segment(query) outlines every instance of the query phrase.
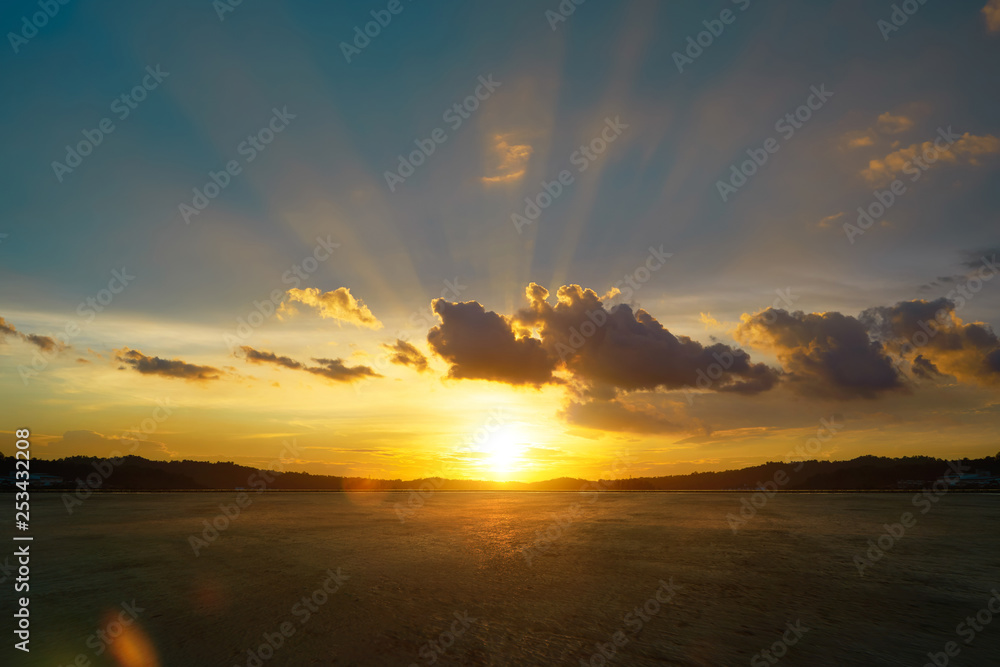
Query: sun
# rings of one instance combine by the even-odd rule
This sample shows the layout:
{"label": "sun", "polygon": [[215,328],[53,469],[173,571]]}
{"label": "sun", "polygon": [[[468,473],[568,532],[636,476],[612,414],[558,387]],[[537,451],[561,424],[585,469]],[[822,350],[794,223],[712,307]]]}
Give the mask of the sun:
{"label": "sun", "polygon": [[528,448],[522,435],[516,427],[509,425],[497,431],[484,446],[485,458],[485,466],[492,473],[502,478],[523,468],[525,463],[524,456]]}

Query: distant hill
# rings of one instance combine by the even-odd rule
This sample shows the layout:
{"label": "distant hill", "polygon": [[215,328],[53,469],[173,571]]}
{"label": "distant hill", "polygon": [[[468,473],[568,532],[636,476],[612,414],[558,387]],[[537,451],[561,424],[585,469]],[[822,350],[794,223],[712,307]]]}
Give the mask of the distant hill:
{"label": "distant hill", "polygon": [[[672,490],[751,490],[762,484],[788,491],[833,490],[894,490],[929,486],[945,475],[958,475],[946,460],[923,456],[896,458],[865,456],[846,461],[771,462],[743,469],[656,477],[632,477],[624,479],[592,481],[573,478],[562,478],[532,483],[442,479],[388,480],[267,471],[228,462],[178,461],[155,461],[136,456],[125,456],[117,466],[105,459],[78,456],[55,460],[32,460],[32,489],[43,487],[57,489],[76,488],[83,483],[100,490],[208,490],[215,489],[364,491],[430,488],[440,490],[511,490],[534,491],[622,490],[641,491]],[[959,460],[960,480],[952,486],[967,488],[1000,489],[1000,459],[999,455],[980,459]],[[6,490],[14,487],[14,459],[6,456],[0,463],[1,483]]]}

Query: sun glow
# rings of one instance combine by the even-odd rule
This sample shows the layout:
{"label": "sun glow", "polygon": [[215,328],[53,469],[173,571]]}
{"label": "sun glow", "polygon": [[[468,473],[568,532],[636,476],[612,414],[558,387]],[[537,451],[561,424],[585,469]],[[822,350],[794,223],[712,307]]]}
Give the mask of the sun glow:
{"label": "sun glow", "polygon": [[511,425],[498,430],[488,442],[484,444],[483,449],[485,455],[484,466],[495,478],[502,479],[507,477],[513,473],[525,469],[527,461],[524,457],[528,449],[523,434],[515,426]]}

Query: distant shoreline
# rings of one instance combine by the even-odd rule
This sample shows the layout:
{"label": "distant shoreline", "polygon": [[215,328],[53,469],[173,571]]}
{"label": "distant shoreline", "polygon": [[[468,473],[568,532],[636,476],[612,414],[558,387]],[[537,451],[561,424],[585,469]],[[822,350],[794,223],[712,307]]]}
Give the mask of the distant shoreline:
{"label": "distant shoreline", "polygon": [[146,492],[170,493],[221,492],[256,494],[263,492],[398,492],[421,495],[445,492],[562,492],[591,494],[604,492],[781,493],[912,493],[927,489],[969,492],[1000,492],[1000,456],[950,461],[921,456],[898,458],[865,456],[845,461],[774,461],[742,469],[660,476],[631,476],[626,469],[613,471],[617,478],[592,480],[575,477],[561,477],[533,482],[474,479],[450,479],[438,476],[413,479],[379,479],[323,475],[277,469],[261,469],[228,462],[211,462],[184,460],[158,461],[130,455],[118,458],[73,457],[55,460],[33,459],[27,485],[14,469],[15,458],[4,457],[6,476],[0,476],[0,491],[62,492],[81,500],[93,493]]}
{"label": "distant shoreline", "polygon": [[[94,489],[90,493],[103,495],[223,493],[244,492],[248,494],[314,493],[337,494],[383,494],[428,491],[424,487],[392,489],[244,489],[233,488],[203,489]],[[552,489],[547,490],[501,489],[435,489],[434,494],[500,493],[509,494],[534,494],[549,493],[568,494],[581,493],[620,494],[682,494],[686,493],[713,494],[756,493],[760,489],[749,488],[745,489],[689,489],[583,490]],[[918,489],[831,489],[827,490],[781,489],[769,492],[781,495],[810,494],[910,494],[922,492]],[[978,488],[951,488],[947,493],[1000,494],[1000,489]],[[30,492],[36,494],[55,494],[75,491],[75,488],[31,488]],[[17,489],[2,488],[0,493],[7,494],[15,493]]]}

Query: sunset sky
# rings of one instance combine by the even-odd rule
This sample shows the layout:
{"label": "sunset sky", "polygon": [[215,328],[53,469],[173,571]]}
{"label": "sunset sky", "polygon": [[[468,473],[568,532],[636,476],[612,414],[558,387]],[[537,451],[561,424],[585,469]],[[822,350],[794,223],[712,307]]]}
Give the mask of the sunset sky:
{"label": "sunset sky", "polygon": [[[10,39],[3,66],[4,196],[0,202],[0,431],[31,428],[37,458],[130,451],[150,458],[222,460],[263,467],[296,445],[290,468],[314,473],[412,479],[423,476],[534,481],[562,476],[659,475],[737,468],[783,458],[833,423],[814,459],[886,455],[982,456],[1000,451],[1000,257],[1000,74],[1000,2],[927,2],[895,25],[890,2],[585,2],[564,18],[556,2],[240,3],[185,0],[175,3],[68,3],[30,38]],[[4,3],[0,25],[18,36],[35,4]],[[358,38],[366,23],[389,16],[374,37]]]}

